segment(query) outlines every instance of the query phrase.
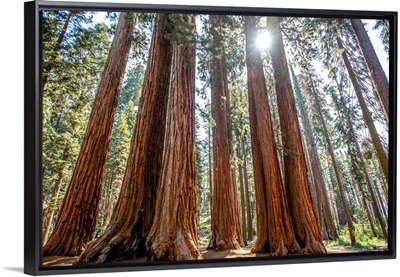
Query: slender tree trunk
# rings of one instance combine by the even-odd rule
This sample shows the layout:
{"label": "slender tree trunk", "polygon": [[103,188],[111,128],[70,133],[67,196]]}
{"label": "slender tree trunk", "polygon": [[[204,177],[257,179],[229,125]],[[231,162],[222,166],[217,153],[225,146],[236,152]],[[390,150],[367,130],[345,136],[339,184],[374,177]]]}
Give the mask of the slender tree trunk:
{"label": "slender tree trunk", "polygon": [[153,221],[156,203],[156,198],[160,177],[160,170],[164,148],[165,127],[167,112],[168,95],[171,75],[172,45],[165,37],[166,33],[173,31],[165,27],[171,25],[168,14],[157,14],[153,33],[138,112],[135,124],[135,129],[132,137],[130,151],[119,197],[108,225],[102,236],[88,246],[85,252],[80,257],[77,263],[103,263],[114,260],[135,259],[146,254],[145,243]]}
{"label": "slender tree trunk", "polygon": [[212,219],[211,225],[212,235],[208,248],[223,249],[227,249],[240,248],[243,244],[238,203],[236,181],[236,177],[234,176],[233,153],[230,139],[232,136],[230,132],[230,117],[229,96],[226,72],[226,65],[224,57],[224,50],[222,46],[222,32],[220,24],[221,17],[212,15],[210,18],[210,33],[213,37],[213,49],[221,51],[220,55],[212,54],[211,59],[211,97],[212,115],[215,122],[213,129],[213,143],[214,191],[213,196]]}
{"label": "slender tree trunk", "polygon": [[119,95],[122,85],[131,45],[131,38],[135,23],[129,14],[122,13],[118,25],[105,66],[86,131],[77,161],[67,192],[60,210],[55,228],[42,252],[43,256],[52,256],[56,255],[71,256],[79,255],[84,248],[86,243],[93,239],[99,205],[100,195],[104,172]]}
{"label": "slender tree trunk", "polygon": [[350,136],[351,136],[355,146],[358,159],[360,160],[362,170],[364,174],[368,189],[371,196],[371,200],[375,215],[376,215],[380,223],[381,228],[383,235],[386,241],[388,237],[384,221],[378,205],[377,198],[370,179],[368,170],[366,165],[366,161],[365,161],[361,151],[361,149],[358,143],[355,131],[351,120],[349,111],[344,103],[342,95],[340,91],[341,102],[342,105],[341,105],[345,112],[346,117],[350,132]]}
{"label": "slender tree trunk", "polygon": [[339,190],[348,227],[349,231],[350,241],[351,239],[351,245],[354,246],[356,242],[355,237],[354,231],[355,231],[352,220],[350,212],[348,205],[348,200],[346,196],[341,174],[338,168],[334,151],[333,150],[324,118],[319,101],[318,95],[313,83],[312,77],[310,73],[309,74],[310,82],[311,86],[309,90],[313,98],[313,103],[319,116],[321,124],[323,128],[324,135],[326,140],[328,151],[331,157],[332,166],[336,180]]}
{"label": "slender tree trunk", "polygon": [[339,49],[343,50],[342,55],[343,60],[346,67],[352,83],[359,103],[360,105],[365,122],[369,130],[374,147],[383,172],[385,176],[386,180],[389,180],[389,170],[388,159],[379,137],[371,115],[368,109],[365,101],[363,97],[361,89],[357,80],[357,78],[353,70],[349,60],[346,52],[341,41],[340,37],[337,37],[336,39]]}
{"label": "slender tree trunk", "polygon": [[247,169],[247,155],[246,150],[243,139],[241,142],[241,147],[243,155],[243,169],[244,181],[245,195],[246,201],[245,199],[246,204],[247,220],[247,239],[250,241],[254,240],[253,239],[253,232],[252,219],[250,198],[249,189],[249,181]]}
{"label": "slender tree trunk", "polygon": [[351,23],[362,51],[375,87],[378,93],[381,106],[384,114],[389,123],[389,83],[386,75],[380,63],[376,53],[368,35],[367,31],[365,29],[361,19],[350,19]]}
{"label": "slender tree trunk", "polygon": [[245,23],[246,47],[246,57],[250,123],[254,181],[256,197],[257,225],[257,239],[252,249],[252,252],[261,252],[265,251],[269,252],[273,255],[286,255],[289,253],[297,253],[301,252],[300,247],[296,240],[291,218],[281,178],[271,115],[262,63],[261,54],[259,50],[256,46],[256,38],[257,34],[255,17],[251,17],[245,16]]}
{"label": "slender tree trunk", "polygon": [[67,145],[63,152],[62,158],[63,164],[62,164],[58,174],[57,180],[53,189],[51,198],[46,214],[42,229],[43,229],[42,238],[42,245],[45,245],[47,241],[51,224],[54,214],[55,210],[55,206],[57,201],[62,182],[64,178],[64,176],[65,170],[67,166],[67,162],[69,158],[70,149],[70,145]]}
{"label": "slender tree trunk", "polygon": [[62,42],[64,41],[65,35],[67,31],[70,20],[73,14],[73,12],[69,12],[66,18],[63,26],[57,40],[55,45],[55,49],[52,51],[53,55],[49,58],[50,62],[47,67],[44,68],[43,73],[42,82],[43,90],[44,92],[47,88],[47,87],[53,67],[51,62],[55,62],[54,61],[57,57],[58,52],[60,51]]}
{"label": "slender tree trunk", "polygon": [[373,184],[374,188],[377,193],[378,198],[377,198],[379,206],[381,207],[381,213],[386,219],[387,221],[388,216],[387,214],[386,205],[385,205],[379,189],[377,185],[377,181],[375,180],[374,179]]}
{"label": "slender tree trunk", "polygon": [[273,38],[274,42],[269,49],[273,66],[280,123],[284,148],[288,153],[284,156],[285,182],[289,199],[289,206],[297,239],[306,253],[326,253],[316,215],[311,194],[301,137],[300,129],[290,79],[280,26],[280,18],[276,17],[268,17],[268,27]]}
{"label": "slender tree trunk", "polygon": [[310,165],[310,171],[315,189],[316,193],[316,205],[319,216],[319,222],[321,230],[326,229],[327,236],[323,239],[328,239],[330,238],[334,240],[337,238],[337,234],[331,210],[329,204],[329,199],[327,191],[327,187],[324,180],[319,155],[317,150],[312,127],[309,117],[307,109],[304,102],[305,100],[302,94],[296,77],[292,68],[291,70],[293,83],[300,109],[299,108],[305,133],[305,139],[309,155]]}
{"label": "slender tree trunk", "polygon": [[[377,234],[372,217],[368,206],[365,194],[362,183],[360,180],[356,180],[359,190],[361,194],[362,204],[364,208],[368,218],[372,232],[374,237],[377,237]],[[351,159],[352,167],[355,175],[358,176],[359,176],[360,173],[352,155],[351,156],[350,149],[347,151],[349,151]]]}
{"label": "slender tree trunk", "polygon": [[209,189],[210,197],[209,195],[210,209],[210,216],[212,221],[212,214],[211,210],[213,206],[213,176],[212,171],[213,173],[212,158],[212,149],[211,140],[212,136],[211,132],[211,118],[209,118],[208,131],[208,165],[209,185]]}
{"label": "slender tree trunk", "polygon": [[[246,227],[246,213],[245,209],[246,205],[245,201],[244,182],[243,170],[244,171],[243,165],[243,161],[244,157],[242,152],[241,154],[241,141],[240,138],[238,143],[237,150],[237,156],[241,161],[241,165],[240,163],[238,167],[239,177],[240,189],[241,219],[242,234],[243,238],[244,245],[247,245],[247,241],[246,232],[247,228]],[[236,136],[239,137],[239,132],[236,132]]]}
{"label": "slender tree trunk", "polygon": [[[163,159],[161,167],[160,187],[159,188],[153,224],[146,243],[151,260],[186,260],[201,259],[201,255],[197,247],[196,185],[195,178],[195,72],[195,50],[193,42],[183,42],[182,44],[173,46],[173,53],[170,91],[166,126],[165,145]],[[184,24],[194,24],[194,16],[188,15],[183,15]]]}

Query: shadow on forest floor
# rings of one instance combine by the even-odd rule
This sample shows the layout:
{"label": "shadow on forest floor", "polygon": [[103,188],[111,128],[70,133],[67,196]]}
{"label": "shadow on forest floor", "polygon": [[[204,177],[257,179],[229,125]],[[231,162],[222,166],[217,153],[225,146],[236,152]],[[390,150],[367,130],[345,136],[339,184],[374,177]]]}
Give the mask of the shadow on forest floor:
{"label": "shadow on forest floor", "polygon": [[[202,255],[203,259],[209,259],[240,258],[263,257],[267,257],[271,255],[267,253],[253,253],[250,251],[251,247],[245,247],[240,249],[226,250],[209,250],[204,246],[199,248]],[[55,256],[53,257],[47,257],[43,258],[43,266],[71,266],[78,257],[69,257]],[[340,246],[331,246],[333,247],[326,246],[327,252],[328,254],[351,253],[364,252],[369,250],[360,249],[356,248],[350,249]],[[146,257],[142,257],[136,260],[131,260],[121,261],[117,263],[129,263],[146,262]]]}

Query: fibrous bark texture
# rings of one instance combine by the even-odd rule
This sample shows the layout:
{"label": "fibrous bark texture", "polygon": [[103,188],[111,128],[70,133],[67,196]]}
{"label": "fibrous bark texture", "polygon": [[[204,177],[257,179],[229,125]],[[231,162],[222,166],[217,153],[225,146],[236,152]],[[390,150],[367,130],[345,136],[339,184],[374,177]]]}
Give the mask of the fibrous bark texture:
{"label": "fibrous bark texture", "polygon": [[299,84],[297,78],[294,73],[293,69],[291,69],[293,83],[299,105],[299,108],[303,126],[305,133],[306,148],[308,152],[310,168],[309,169],[315,192],[315,203],[318,214],[319,225],[324,240],[331,239],[335,240],[337,237],[336,229],[333,218],[331,208],[330,210],[327,188],[324,180],[320,161],[313,132],[312,126],[310,122],[309,116]]}
{"label": "fibrous bark texture", "polygon": [[86,243],[93,239],[100,198],[102,183],[108,150],[120,92],[122,86],[131,45],[131,38],[135,23],[134,19],[129,14],[121,13],[118,25],[105,66],[93,106],[91,114],[78,158],[68,189],[59,213],[55,229],[43,249],[42,256],[52,256],[56,255],[71,256],[79,255],[84,248]]}
{"label": "fibrous bark texture", "polygon": [[170,82],[170,72],[172,56],[172,45],[165,37],[167,30],[163,27],[168,25],[168,14],[158,14],[156,18],[142,92],[128,159],[119,197],[108,225],[103,234],[86,249],[79,258],[78,263],[103,263],[114,260],[133,259],[146,254],[145,242],[153,222],[156,202],[156,198],[160,177],[160,171],[164,146],[164,140],[168,98]]}
{"label": "fibrous bark texture", "polygon": [[213,164],[214,168],[213,181],[214,188],[213,195],[212,220],[211,224],[212,236],[208,247],[215,249],[232,249],[244,246],[243,241],[239,214],[239,210],[233,153],[230,130],[230,113],[229,96],[224,49],[222,45],[222,32],[220,24],[221,16],[216,16],[212,15],[210,18],[210,33],[213,38],[213,49],[222,53],[212,53],[211,58],[211,106],[212,114],[215,124],[212,130],[213,134]]}
{"label": "fibrous bark texture", "polygon": [[256,25],[254,17],[245,17],[246,51],[246,57],[249,106],[251,139],[254,174],[254,181],[256,197],[257,225],[257,239],[252,249],[252,252],[269,252],[273,255],[286,255],[290,253],[299,253],[301,249],[295,238],[295,235],[281,178],[280,170],[273,130],[271,116],[260,51],[256,45]]}
{"label": "fibrous bark texture", "polygon": [[[171,80],[167,120],[166,125],[165,145],[160,180],[160,186],[157,199],[154,221],[146,243],[151,261],[158,260],[190,260],[201,259],[201,255],[197,247],[196,185],[195,178],[195,48],[193,40],[187,39],[173,46],[173,57],[171,67]],[[194,31],[194,15],[182,15],[182,24],[189,24]]]}
{"label": "fibrous bark texture", "polygon": [[272,17],[268,17],[268,28],[274,41],[270,48],[270,54],[274,71],[275,83],[283,145],[285,150],[284,163],[284,171],[286,192],[297,240],[304,249],[305,253],[326,253],[317,219],[317,217],[312,198],[305,160],[299,124],[295,104],[283,42],[280,26],[280,18]]}

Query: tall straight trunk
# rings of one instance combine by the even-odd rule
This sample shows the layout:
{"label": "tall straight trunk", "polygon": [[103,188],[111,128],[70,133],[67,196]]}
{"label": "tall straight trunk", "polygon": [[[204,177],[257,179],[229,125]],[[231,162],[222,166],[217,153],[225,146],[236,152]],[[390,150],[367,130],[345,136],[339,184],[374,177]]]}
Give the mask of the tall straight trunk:
{"label": "tall straight trunk", "polygon": [[326,253],[317,219],[311,194],[302,142],[301,135],[290,78],[283,42],[280,24],[280,18],[276,17],[268,17],[268,28],[274,41],[269,49],[274,73],[276,91],[283,145],[287,153],[284,157],[285,183],[287,191],[289,206],[297,239],[306,253]]}
{"label": "tall straight trunk", "polygon": [[54,48],[52,54],[53,54],[49,59],[50,63],[44,68],[43,73],[42,82],[43,90],[44,92],[47,88],[51,73],[53,71],[53,67],[52,63],[57,57],[58,52],[60,51],[62,42],[64,41],[65,35],[67,31],[73,12],[69,12],[65,20],[64,24],[58,37]]}
{"label": "tall straight trunk", "polygon": [[80,257],[77,263],[104,263],[109,261],[127,259],[135,259],[146,254],[145,243],[153,221],[156,203],[156,198],[160,177],[160,170],[164,148],[164,140],[171,67],[172,55],[172,45],[164,36],[171,31],[167,26],[171,25],[168,14],[157,14],[155,21],[152,38],[139,107],[132,138],[130,151],[119,197],[108,225],[102,236],[88,246],[85,252]]}
{"label": "tall straight trunk", "polygon": [[381,212],[383,216],[387,219],[388,218],[387,213],[386,207],[383,201],[383,199],[380,192],[379,188],[378,188],[376,180],[374,180],[373,183],[374,188],[377,193],[378,198],[377,198],[379,206],[381,207]]}
{"label": "tall straight trunk", "polygon": [[[343,201],[342,202],[340,191],[337,192],[339,193],[334,192],[334,197],[336,205],[336,209],[337,219],[338,225],[342,227],[343,226],[347,223],[346,219],[346,215],[344,210]],[[326,147],[326,156],[331,158],[330,159],[329,168],[329,173],[332,184],[332,187],[338,187],[337,182],[337,178],[335,174],[332,163],[332,158],[329,151],[328,147]],[[325,133],[324,136],[325,138]]]}
{"label": "tall straight trunk", "polygon": [[212,115],[215,125],[212,130],[213,136],[213,143],[214,191],[213,196],[212,219],[211,225],[212,235],[208,248],[223,249],[230,249],[239,248],[244,245],[243,242],[239,211],[235,172],[234,174],[233,153],[231,143],[231,137],[229,95],[226,71],[226,64],[224,50],[222,44],[222,32],[220,24],[221,16],[213,15],[210,18],[210,33],[213,38],[212,46],[214,50],[221,51],[221,53],[213,53],[211,56],[211,104]]}
{"label": "tall straight trunk", "polygon": [[357,156],[361,164],[361,166],[367,185],[368,190],[370,194],[375,215],[376,215],[379,221],[383,235],[386,241],[388,237],[384,221],[378,205],[378,201],[370,179],[369,172],[367,168],[366,162],[363,156],[361,149],[357,140],[357,138],[350,115],[350,113],[345,104],[341,92],[340,93],[341,103],[342,109],[344,109],[348,126],[350,131],[350,136],[351,136],[355,146]]}
{"label": "tall straight trunk", "polygon": [[365,123],[368,127],[375,150],[383,172],[387,181],[389,180],[389,170],[388,159],[379,137],[371,115],[367,107],[367,105],[363,96],[362,91],[347,55],[342,43],[342,42],[339,36],[336,39],[339,49],[343,50],[342,55],[343,60],[348,72],[359,103],[361,108]]}
{"label": "tall straight trunk", "polygon": [[249,179],[247,169],[247,154],[245,146],[243,139],[240,146],[243,154],[243,168],[245,195],[246,209],[247,229],[247,238],[249,241],[253,240],[253,233],[252,218],[251,207],[249,189]]}
{"label": "tall straight trunk", "polygon": [[256,45],[256,38],[257,34],[255,17],[245,16],[246,54],[247,76],[250,124],[254,181],[256,197],[257,225],[257,238],[251,252],[261,252],[265,251],[269,252],[273,255],[286,255],[290,253],[300,253],[301,249],[295,238],[295,234],[281,178],[271,115],[262,63],[261,54]]}
{"label": "tall straight trunk", "polygon": [[[208,170],[209,186],[209,190],[210,196],[209,197],[210,207],[210,211],[211,211],[211,210],[213,206],[213,176],[212,171],[213,173],[212,158],[212,150],[211,141],[212,137],[211,132],[211,118],[209,118],[208,131]],[[210,216],[212,216],[212,212],[211,212],[210,213]]]}
{"label": "tall straight trunk", "polygon": [[85,247],[86,243],[93,239],[99,205],[101,189],[105,167],[120,91],[122,86],[131,45],[131,38],[135,22],[130,14],[121,13],[118,25],[106,63],[93,106],[92,111],[73,174],[67,192],[60,210],[55,228],[42,252],[43,256],[53,256],[57,255],[70,256],[79,255]]}
{"label": "tall straight trunk", "polygon": [[387,204],[388,202],[388,189],[386,181],[383,177],[381,173],[381,171],[379,167],[376,163],[376,159],[372,159],[372,165],[374,169],[374,171],[377,176],[377,180],[379,180],[380,185],[384,193],[384,197]]}
{"label": "tall straight trunk", "polygon": [[342,202],[345,215],[349,231],[350,241],[351,239],[351,245],[354,246],[356,242],[354,231],[355,231],[352,220],[350,212],[348,205],[348,200],[346,196],[341,174],[338,168],[335,155],[332,146],[322,111],[319,100],[318,94],[314,85],[311,74],[309,72],[310,84],[311,86],[309,92],[311,93],[313,100],[313,104],[319,116],[326,142],[328,151],[331,158],[332,166],[338,187],[339,188],[340,196]]}
{"label": "tall straight trunk", "polygon": [[[366,199],[365,191],[364,191],[362,182],[360,180],[356,180],[360,193],[361,193],[362,205],[363,206],[370,224],[371,230],[373,234],[374,237],[377,237],[377,233],[374,224],[374,222],[371,215],[368,205],[368,201]],[[351,162],[354,173],[357,177],[360,173],[359,170],[356,164],[352,155],[350,154],[351,157]],[[350,149],[349,148],[349,153],[350,153]]]}
{"label": "tall straight trunk", "polygon": [[[244,175],[243,171],[244,171],[243,165],[243,161],[244,157],[242,152],[241,154],[241,140],[239,139],[237,150],[237,157],[241,160],[242,160],[241,164],[238,165],[239,178],[239,182],[240,186],[239,187],[240,191],[241,217],[241,221],[242,233],[244,245],[247,245],[247,241],[246,232],[247,228],[246,227],[246,208],[244,186]],[[236,136],[239,137],[239,132],[236,132]]]}
{"label": "tall straight trunk", "polygon": [[[173,45],[173,56],[171,66],[171,79],[165,137],[165,145],[161,171],[160,182],[153,224],[146,242],[151,261],[160,260],[188,260],[201,259],[201,255],[197,247],[196,183],[195,156],[195,52],[194,43],[185,41],[178,45]],[[182,15],[184,23],[192,25],[194,30],[194,15]]]}
{"label": "tall straight trunk", "polygon": [[386,118],[389,123],[389,82],[376,53],[366,30],[365,29],[361,19],[350,19],[353,28],[362,51],[375,87],[378,93],[380,102],[383,112]]}
{"label": "tall straight trunk", "polygon": [[62,182],[64,178],[65,170],[67,166],[67,162],[69,158],[70,149],[71,145],[67,145],[63,152],[62,158],[63,162],[59,171],[58,175],[57,180],[53,189],[50,202],[49,203],[42,229],[42,245],[45,245],[47,241],[51,224],[54,214],[55,210],[55,206],[61,187]]}
{"label": "tall straight trunk", "polygon": [[313,131],[308,112],[304,102],[305,100],[300,89],[297,78],[294,73],[291,67],[292,79],[297,99],[298,97],[299,108],[305,134],[305,139],[309,156],[310,164],[310,170],[316,194],[316,205],[319,216],[319,222],[321,230],[325,229],[327,234],[324,239],[328,239],[330,238],[334,240],[337,238],[337,233],[329,203],[329,199],[327,191],[327,186],[324,180],[321,165],[321,163],[317,149]]}

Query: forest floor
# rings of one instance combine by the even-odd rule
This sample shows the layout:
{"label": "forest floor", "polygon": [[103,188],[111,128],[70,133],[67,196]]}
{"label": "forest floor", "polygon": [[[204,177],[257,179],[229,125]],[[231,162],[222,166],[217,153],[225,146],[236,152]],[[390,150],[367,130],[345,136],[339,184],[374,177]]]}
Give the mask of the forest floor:
{"label": "forest floor", "polygon": [[[266,257],[270,255],[266,253],[252,253],[250,247],[245,247],[240,249],[226,250],[207,250],[205,245],[199,248],[202,255],[203,259],[213,259],[236,258]],[[69,257],[56,256],[52,257],[45,257],[43,260],[43,266],[71,266],[76,261],[77,257]],[[326,245],[327,252],[328,254],[349,253],[357,253],[362,252],[369,251],[371,250],[359,249],[356,248],[350,249],[340,246],[333,246],[333,247]],[[136,260],[123,261],[120,263],[125,263],[146,262],[146,257],[143,257]]]}

